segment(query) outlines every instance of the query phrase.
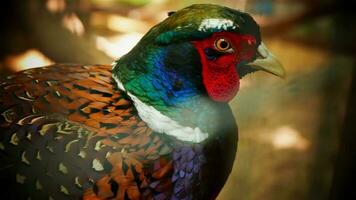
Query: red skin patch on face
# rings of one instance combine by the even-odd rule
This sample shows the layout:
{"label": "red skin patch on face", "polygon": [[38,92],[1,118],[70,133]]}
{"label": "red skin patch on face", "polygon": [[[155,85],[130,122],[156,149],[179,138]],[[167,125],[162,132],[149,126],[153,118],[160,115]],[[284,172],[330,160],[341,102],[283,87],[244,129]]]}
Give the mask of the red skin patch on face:
{"label": "red skin patch on face", "polygon": [[[239,62],[252,59],[255,54],[256,50],[256,42],[255,38],[251,35],[239,35],[235,33],[225,32],[218,32],[220,33],[215,33],[210,37],[206,39],[192,42],[200,55],[202,66],[202,73],[203,83],[208,94],[211,99],[218,102],[229,102],[237,93],[239,89],[240,81],[239,76],[237,72],[236,66]],[[215,49],[214,43],[218,38],[223,38],[230,42],[234,51],[229,53],[225,53],[219,56],[214,60],[208,59],[204,49],[208,48]]]}

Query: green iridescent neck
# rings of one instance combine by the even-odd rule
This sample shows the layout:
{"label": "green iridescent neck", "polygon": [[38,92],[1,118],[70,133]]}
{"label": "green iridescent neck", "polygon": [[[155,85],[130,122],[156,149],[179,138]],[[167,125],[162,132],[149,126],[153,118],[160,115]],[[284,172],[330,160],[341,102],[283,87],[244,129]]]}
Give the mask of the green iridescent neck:
{"label": "green iridescent neck", "polygon": [[[222,31],[237,32],[242,34],[247,33],[259,33],[258,28],[252,18],[246,14],[239,11],[216,5],[202,4],[197,4],[181,10],[173,14],[162,22],[151,29],[131,51],[117,61],[113,70],[113,76],[121,81],[125,90],[133,95],[146,105],[151,106],[159,112],[182,125],[190,127],[199,127],[204,131],[209,132],[216,127],[215,120],[222,115],[222,111],[228,108],[228,104],[214,102],[208,97],[202,82],[202,68],[200,60],[200,56],[197,51],[193,46],[191,42],[209,37],[212,33]],[[256,41],[260,40],[259,34],[256,34]]]}
{"label": "green iridescent neck", "polygon": [[[216,116],[217,108],[217,103],[210,100],[207,96],[201,80],[201,65],[196,51],[190,43],[180,43],[167,46],[149,46],[138,53],[132,50],[129,54],[118,60],[113,70],[114,77],[121,81],[126,91],[129,92],[145,104],[153,107],[161,113],[182,125],[194,128],[198,127],[207,132],[211,129],[209,121],[214,121],[214,119],[208,119]],[[143,57],[136,57],[133,55],[140,55]]]}

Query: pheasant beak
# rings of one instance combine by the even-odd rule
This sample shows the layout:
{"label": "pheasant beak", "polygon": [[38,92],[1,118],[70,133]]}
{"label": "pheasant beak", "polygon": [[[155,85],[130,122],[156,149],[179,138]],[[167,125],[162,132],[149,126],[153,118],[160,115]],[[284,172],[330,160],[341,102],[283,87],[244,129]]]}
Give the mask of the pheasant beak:
{"label": "pheasant beak", "polygon": [[278,60],[267,48],[264,44],[265,43],[261,43],[258,48],[257,51],[257,58],[252,62],[247,65],[249,66],[256,69],[257,70],[262,70],[269,73],[273,74],[279,77],[284,78],[285,76],[285,70],[282,64]]}

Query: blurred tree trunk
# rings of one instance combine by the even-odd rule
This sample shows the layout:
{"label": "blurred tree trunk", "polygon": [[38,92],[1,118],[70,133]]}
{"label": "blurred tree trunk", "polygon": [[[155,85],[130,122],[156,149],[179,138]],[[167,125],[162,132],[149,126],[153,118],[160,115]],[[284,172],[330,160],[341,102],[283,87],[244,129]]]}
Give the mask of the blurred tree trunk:
{"label": "blurred tree trunk", "polygon": [[[27,16],[24,16],[28,19],[30,26],[30,31],[33,37],[34,44],[45,54],[57,62],[75,62],[88,64],[99,63],[111,63],[112,60],[102,52],[97,50],[95,44],[95,40],[91,37],[90,33],[86,33],[81,37],[74,34],[69,31],[62,26],[62,19],[64,15],[69,13],[61,13],[54,15],[48,12],[44,5],[43,1],[38,1],[37,4],[31,2],[27,11]],[[80,13],[81,16],[89,13]],[[60,35],[60,39],[56,38]],[[74,12],[73,10],[68,12]]]}
{"label": "blurred tree trunk", "polygon": [[[353,74],[352,81],[344,123],[343,131],[340,135],[340,140],[338,157],[335,164],[335,168],[331,191],[329,198],[330,200],[349,199],[356,199],[356,172],[355,174],[356,166],[356,124],[355,126],[356,118],[356,64],[355,55],[356,49],[350,50],[336,47],[335,52],[343,52],[349,54],[353,57]],[[337,46],[345,46],[355,39],[356,29],[353,22],[355,21],[354,6],[350,5],[347,5],[347,1],[340,1],[339,4],[343,6],[343,10],[336,15],[336,34],[334,43],[337,43]]]}
{"label": "blurred tree trunk", "polygon": [[85,25],[86,20],[90,14],[89,11],[81,10],[74,8],[68,9],[64,12],[50,13],[45,6],[47,0],[33,0],[29,1],[15,0],[3,1],[0,9],[3,15],[0,24],[2,30],[1,33],[1,44],[0,57],[10,54],[19,53],[29,48],[35,48],[37,49],[56,62],[92,64],[97,63],[111,63],[112,59],[102,52],[96,49],[95,43],[95,39],[88,31],[81,37],[72,33],[62,25],[62,19],[67,14],[75,12],[82,17]]}
{"label": "blurred tree trunk", "polygon": [[356,175],[355,171],[356,167],[356,128],[355,124],[356,120],[356,75],[355,64],[354,62],[353,79],[352,84],[348,101],[348,103],[343,131],[340,136],[340,143],[338,157],[336,161],[334,174],[331,191],[329,198],[330,200],[351,199],[356,199]]}

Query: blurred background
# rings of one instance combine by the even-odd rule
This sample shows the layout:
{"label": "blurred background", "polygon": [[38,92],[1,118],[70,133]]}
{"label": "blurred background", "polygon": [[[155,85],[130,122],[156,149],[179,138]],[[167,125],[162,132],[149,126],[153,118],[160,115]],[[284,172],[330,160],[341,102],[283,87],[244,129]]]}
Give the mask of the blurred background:
{"label": "blurred background", "polygon": [[238,154],[231,176],[217,199],[224,200],[245,200],[356,199],[354,182],[356,178],[352,173],[356,168],[355,162],[356,148],[355,137],[356,108],[352,102],[356,102],[356,85],[355,54],[356,50],[355,19],[351,6],[342,1],[330,0],[212,0],[206,1],[178,0],[33,0],[29,1],[9,0],[1,2],[0,34],[0,74],[4,75],[30,68],[56,63],[108,64],[128,52],[151,27],[167,17],[167,12],[177,10],[194,3],[215,3],[251,13],[261,26],[262,36],[265,43],[284,65],[287,72],[287,79],[279,79],[263,73],[255,73],[244,78],[238,96],[230,103],[238,122],[240,136]]}

